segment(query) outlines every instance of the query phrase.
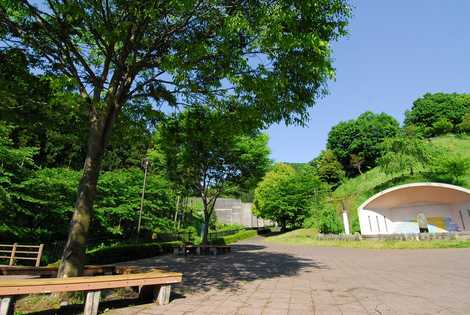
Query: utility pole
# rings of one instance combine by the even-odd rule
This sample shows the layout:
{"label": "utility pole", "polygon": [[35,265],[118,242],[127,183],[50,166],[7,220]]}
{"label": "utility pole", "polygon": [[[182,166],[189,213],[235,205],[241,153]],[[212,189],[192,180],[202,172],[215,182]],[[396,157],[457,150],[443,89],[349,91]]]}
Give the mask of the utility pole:
{"label": "utility pole", "polygon": [[137,237],[139,237],[141,227],[141,223],[143,208],[145,192],[146,185],[146,181],[149,163],[149,162],[148,158],[145,158],[142,163],[142,167],[144,168],[144,176],[143,187],[141,197],[141,202],[140,207],[138,224],[137,233]]}

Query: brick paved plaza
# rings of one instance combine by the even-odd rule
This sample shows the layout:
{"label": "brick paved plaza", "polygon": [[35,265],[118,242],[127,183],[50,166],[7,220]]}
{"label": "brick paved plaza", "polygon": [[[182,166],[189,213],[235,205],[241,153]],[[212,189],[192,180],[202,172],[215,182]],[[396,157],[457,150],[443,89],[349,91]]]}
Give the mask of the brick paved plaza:
{"label": "brick paved plaza", "polygon": [[168,256],[138,261],[138,265],[162,267],[184,273],[183,284],[175,288],[171,303],[165,306],[146,304],[112,310],[105,314],[299,314],[470,314],[470,249],[408,250],[378,250],[327,248],[266,243],[261,237],[234,245],[232,254],[214,257],[182,257]]}

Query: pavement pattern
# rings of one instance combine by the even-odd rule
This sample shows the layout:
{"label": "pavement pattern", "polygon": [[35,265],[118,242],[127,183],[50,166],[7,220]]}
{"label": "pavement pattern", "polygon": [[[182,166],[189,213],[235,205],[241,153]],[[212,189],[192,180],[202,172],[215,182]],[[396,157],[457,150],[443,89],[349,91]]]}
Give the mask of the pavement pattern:
{"label": "pavement pattern", "polygon": [[470,314],[470,249],[387,250],[327,248],[299,245],[273,244],[259,237],[235,245],[229,255],[193,257],[163,256],[131,262],[137,266],[153,266],[183,273],[183,283],[172,288],[173,295],[170,304],[162,306],[150,303],[106,311],[106,315],[197,314],[408,314]]}

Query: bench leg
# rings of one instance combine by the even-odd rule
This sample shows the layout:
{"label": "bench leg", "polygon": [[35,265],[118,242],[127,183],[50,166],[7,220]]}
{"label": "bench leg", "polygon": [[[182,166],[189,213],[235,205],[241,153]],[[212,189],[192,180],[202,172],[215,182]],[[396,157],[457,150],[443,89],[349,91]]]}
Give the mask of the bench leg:
{"label": "bench leg", "polygon": [[13,315],[14,313],[16,298],[15,296],[7,296],[1,298],[0,307],[0,315]]}
{"label": "bench leg", "polygon": [[84,315],[96,315],[98,314],[98,310],[100,298],[101,291],[89,291],[88,293],[87,291],[86,301],[84,311]]}
{"label": "bench leg", "polygon": [[171,286],[171,285],[167,284],[169,285],[162,285],[156,288],[158,291],[158,293],[156,301],[158,304],[163,305],[168,304],[170,300]]}

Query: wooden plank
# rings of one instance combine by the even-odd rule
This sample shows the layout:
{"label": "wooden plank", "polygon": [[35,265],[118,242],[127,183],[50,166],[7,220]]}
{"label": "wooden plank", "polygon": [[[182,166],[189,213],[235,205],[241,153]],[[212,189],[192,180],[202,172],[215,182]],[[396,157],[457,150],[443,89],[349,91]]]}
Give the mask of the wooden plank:
{"label": "wooden plank", "polygon": [[14,243],[13,246],[10,259],[9,264],[11,266],[15,263],[14,256],[15,258],[16,245],[18,244]]}
{"label": "wooden plank", "polygon": [[[20,254],[32,254],[37,255],[38,251],[26,251],[16,250],[15,253]],[[7,251],[10,252],[12,251]]]}
{"label": "wooden plank", "polygon": [[7,296],[2,298],[1,297],[0,306],[0,315],[14,315],[14,311],[15,307],[16,297],[12,296]]}
{"label": "wooden plank", "polygon": [[36,263],[36,267],[39,267],[43,251],[44,245],[45,244],[40,244],[40,245],[37,255],[36,260],[37,258]]}
{"label": "wooden plank", "polygon": [[0,296],[9,295],[14,295],[40,293],[65,292],[74,291],[89,291],[124,287],[154,285],[161,285],[177,283],[181,282],[183,274],[170,272],[153,271],[146,273],[119,275],[110,275],[90,277],[77,277],[58,279],[59,278],[47,279],[42,278],[38,279],[10,279],[0,280]]}
{"label": "wooden plank", "polygon": [[87,291],[86,302],[84,308],[84,315],[96,315],[98,314],[98,310],[100,298],[101,291],[89,291],[88,293]]}

